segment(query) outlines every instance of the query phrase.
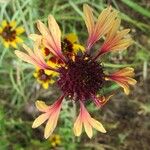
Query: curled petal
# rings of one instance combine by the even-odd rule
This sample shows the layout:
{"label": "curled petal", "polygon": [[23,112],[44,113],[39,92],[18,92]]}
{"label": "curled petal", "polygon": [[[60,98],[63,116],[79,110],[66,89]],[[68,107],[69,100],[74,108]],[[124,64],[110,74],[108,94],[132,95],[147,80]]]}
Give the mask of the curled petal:
{"label": "curled petal", "polygon": [[134,74],[134,69],[130,67],[125,67],[127,68],[124,68],[112,74],[114,76],[125,76],[132,77],[136,74]]}
{"label": "curled petal", "polygon": [[42,69],[49,69],[50,68],[46,63],[42,63],[39,59],[38,61],[36,57],[35,54],[33,58],[32,56],[25,54],[27,53],[22,52],[18,50],[15,50],[15,53],[17,56],[18,57],[24,61],[34,65]]}
{"label": "curled petal", "polygon": [[97,107],[101,107],[104,106],[113,95],[110,95],[106,97],[104,96],[96,96],[92,95],[92,98]]}
{"label": "curled petal", "polygon": [[51,135],[55,128],[57,124],[58,119],[62,104],[62,101],[65,95],[63,95],[59,98],[58,99],[58,100],[54,102],[56,103],[52,104],[54,105],[48,106],[42,101],[37,101],[36,104],[37,108],[42,112],[45,112],[36,119],[35,120],[33,123],[32,127],[35,128],[36,128],[46,121],[48,118],[48,121],[45,128],[44,135],[44,136],[46,139]]}
{"label": "curled petal", "polygon": [[129,67],[122,69],[116,72],[111,74],[112,75],[108,75],[106,79],[111,80],[115,82],[123,88],[126,95],[127,94],[128,96],[129,92],[129,85],[135,85],[137,81],[131,77],[135,76],[134,75],[134,69]]}
{"label": "curled petal", "polygon": [[128,95],[129,95],[130,91],[129,89],[129,85],[128,84],[124,82],[125,83],[119,82],[116,81],[117,84],[123,88],[125,94]]}
{"label": "curled petal", "polygon": [[135,85],[137,82],[135,79],[128,77],[126,77],[127,80],[130,85]]}

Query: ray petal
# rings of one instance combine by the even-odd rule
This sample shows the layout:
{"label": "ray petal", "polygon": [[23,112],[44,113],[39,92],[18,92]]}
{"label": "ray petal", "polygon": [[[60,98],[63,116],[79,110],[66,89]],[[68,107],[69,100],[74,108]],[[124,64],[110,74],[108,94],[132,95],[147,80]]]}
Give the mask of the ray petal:
{"label": "ray petal", "polygon": [[111,75],[113,76],[124,76],[133,77],[134,75],[134,69],[130,67],[127,67],[122,69],[118,71],[116,71],[116,72]]}
{"label": "ray petal", "polygon": [[48,20],[49,30],[50,32],[54,42],[57,50],[61,51],[61,32],[59,27],[55,19],[52,15],[49,15]]}
{"label": "ray petal", "polygon": [[131,85],[134,85],[138,82],[134,79],[129,77],[125,77],[127,78],[127,82]]}
{"label": "ray petal", "polygon": [[114,81],[124,89],[124,93],[127,95],[129,95],[130,91],[129,86],[127,83],[121,83],[123,82]]}
{"label": "ray petal", "polygon": [[42,112],[47,112],[47,111],[50,107],[48,105],[47,106],[45,102],[37,100],[35,104],[38,110]]}
{"label": "ray petal", "polygon": [[16,50],[15,49],[15,53],[17,56],[18,57],[24,61],[34,65],[37,66],[39,65],[35,62],[37,61],[35,61],[28,55],[23,52]]}
{"label": "ray petal", "polygon": [[80,113],[76,120],[74,124],[73,130],[75,135],[76,136],[80,136],[82,132],[82,123],[81,116]]}
{"label": "ray petal", "polygon": [[102,124],[98,121],[93,118],[91,118],[90,123],[92,127],[99,131],[103,133],[106,133],[106,131]]}
{"label": "ray petal", "polygon": [[120,26],[121,20],[122,19],[117,18],[114,22],[114,24],[112,28],[109,33],[108,33],[106,38],[107,38],[108,41],[109,39],[113,38]]}
{"label": "ray petal", "polygon": [[36,128],[40,126],[42,124],[49,118],[49,114],[47,113],[45,113],[41,115],[37,118],[35,120],[33,123],[32,128]]}
{"label": "ray petal", "polygon": [[40,32],[43,36],[47,36],[49,33],[49,31],[47,27],[39,20],[37,22],[37,27]]}
{"label": "ray petal", "polygon": [[56,127],[59,115],[60,110],[56,112],[51,114],[51,115],[46,125],[44,133],[44,137],[47,139],[53,132]]}
{"label": "ray petal", "polygon": [[24,31],[25,33],[25,29],[22,27],[20,26],[15,29],[18,36],[19,35],[23,33]]}
{"label": "ray petal", "polygon": [[88,121],[84,121],[83,125],[84,123],[84,127],[85,131],[89,138],[92,138],[93,134],[92,126],[91,125]]}
{"label": "ray petal", "polygon": [[84,16],[85,24],[86,24],[89,35],[91,35],[94,29],[94,18],[92,10],[93,9],[86,4],[84,4],[83,7]]}
{"label": "ray petal", "polygon": [[41,35],[35,34],[30,34],[28,37],[34,41],[35,41],[39,38],[41,38]]}

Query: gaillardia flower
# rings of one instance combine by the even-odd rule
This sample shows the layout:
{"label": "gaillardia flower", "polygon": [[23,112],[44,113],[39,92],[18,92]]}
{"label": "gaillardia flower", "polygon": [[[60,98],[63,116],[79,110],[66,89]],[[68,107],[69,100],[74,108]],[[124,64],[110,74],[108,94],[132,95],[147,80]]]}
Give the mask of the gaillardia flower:
{"label": "gaillardia flower", "polygon": [[[36,106],[42,113],[34,122],[32,127],[35,128],[39,126],[47,120],[48,120],[45,129],[44,137],[47,138],[51,135],[55,128],[57,124],[58,118],[61,108],[64,97],[73,101],[80,104],[79,114],[74,124],[73,131],[76,136],[80,136],[82,132],[83,126],[89,138],[93,137],[93,132],[92,127],[103,133],[107,132],[106,131],[101,123],[94,119],[90,115],[85,107],[86,102],[90,100],[94,102],[96,106],[101,107],[108,101],[111,96],[107,96],[101,95],[101,90],[105,85],[106,81],[113,81],[119,85],[123,88],[126,94],[130,93],[129,92],[129,84],[133,85],[137,82],[131,77],[134,75],[134,70],[129,67],[122,69],[111,74],[105,73],[105,68],[99,60],[103,55],[109,52],[114,52],[120,50],[125,50],[132,42],[131,38],[125,35],[130,31],[127,29],[119,31],[120,21],[117,11],[109,7],[103,10],[101,14],[99,15],[97,20],[94,18],[92,10],[89,6],[85,4],[83,8],[84,14],[84,18],[87,28],[89,34],[88,39],[85,46],[85,50],[78,52],[72,57],[66,56],[63,52],[61,41],[61,32],[59,27],[56,21],[51,14],[48,18],[48,28],[40,21],[38,21],[37,26],[41,34],[42,35],[34,35],[36,39],[33,52],[29,47],[24,47],[28,54],[19,51],[15,51],[16,55],[23,60],[34,65],[39,67],[40,69],[44,69],[56,72],[58,73],[58,77],[56,83],[57,87],[61,90],[61,96],[50,106],[46,105],[43,101],[37,101]],[[54,57],[62,61],[64,65],[61,65],[56,68],[54,68],[45,62],[39,46],[42,43],[52,53]],[[104,41],[101,47],[97,52],[93,51],[95,43],[101,38],[104,37]]]}
{"label": "gaillardia flower", "polygon": [[0,29],[0,37],[4,46],[8,48],[10,46],[15,47],[13,48],[17,48],[17,44],[21,43],[24,41],[18,36],[24,32],[24,28],[20,26],[18,27],[16,27],[16,22],[14,21],[8,22],[5,20],[3,21],[2,21]]}

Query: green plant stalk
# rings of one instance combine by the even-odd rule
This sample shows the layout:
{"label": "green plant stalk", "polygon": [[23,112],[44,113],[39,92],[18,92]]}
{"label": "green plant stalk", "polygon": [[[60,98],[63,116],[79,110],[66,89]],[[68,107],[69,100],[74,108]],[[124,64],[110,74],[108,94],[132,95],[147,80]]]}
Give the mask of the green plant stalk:
{"label": "green plant stalk", "polygon": [[142,7],[136,3],[131,0],[121,0],[123,3],[130,7],[137,12],[145,16],[146,17],[150,18],[150,10],[148,10]]}

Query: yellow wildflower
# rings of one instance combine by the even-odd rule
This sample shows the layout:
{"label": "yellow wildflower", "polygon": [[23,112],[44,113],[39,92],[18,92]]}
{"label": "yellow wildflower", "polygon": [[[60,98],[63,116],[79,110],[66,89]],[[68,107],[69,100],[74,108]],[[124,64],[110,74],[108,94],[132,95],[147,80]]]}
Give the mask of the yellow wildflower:
{"label": "yellow wildflower", "polygon": [[46,74],[44,69],[36,68],[36,69],[33,75],[37,80],[41,85],[42,83],[42,87],[45,89],[48,89],[49,85],[49,84],[53,84],[54,83],[53,74],[52,72],[54,71],[51,71],[51,74]]}
{"label": "yellow wildflower", "polygon": [[56,134],[52,134],[54,135],[50,136],[49,140],[52,147],[55,147],[60,145],[61,143],[61,139],[60,135]]}
{"label": "yellow wildflower", "polygon": [[24,41],[18,36],[24,32],[24,28],[20,26],[18,27],[16,27],[16,22],[14,21],[8,22],[5,20],[3,21],[2,22],[0,28],[0,34],[2,42],[7,49],[10,45],[11,46],[15,48],[17,48],[17,44],[21,43]]}

